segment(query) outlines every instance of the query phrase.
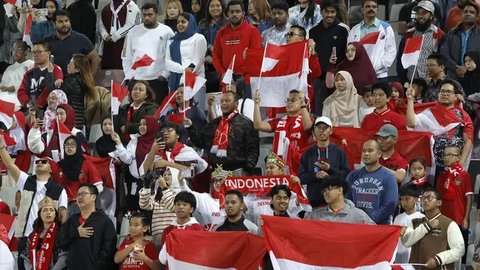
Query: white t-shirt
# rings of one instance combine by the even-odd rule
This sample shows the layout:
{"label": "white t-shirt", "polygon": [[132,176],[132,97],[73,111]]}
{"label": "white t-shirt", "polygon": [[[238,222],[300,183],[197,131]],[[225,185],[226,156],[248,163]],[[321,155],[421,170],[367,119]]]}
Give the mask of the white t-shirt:
{"label": "white t-shirt", "polygon": [[17,97],[17,93],[22,81],[26,71],[33,67],[34,63],[32,60],[27,60],[21,63],[16,62],[8,67],[5,71],[2,77],[2,82],[1,80],[0,86],[8,87],[13,86],[15,87],[15,92],[0,92],[0,99],[8,102],[15,103],[15,109],[16,111],[20,109],[21,105]]}
{"label": "white t-shirt", "polygon": [[[418,212],[414,212],[413,214],[409,215],[404,212],[395,217],[394,221],[394,225],[398,225],[404,227],[406,227],[411,220],[419,218],[423,218],[424,216],[422,213]],[[404,246],[400,239],[399,242],[397,246],[397,251],[395,261],[395,263],[408,263],[409,261],[410,254],[411,248]]]}
{"label": "white t-shirt", "polygon": [[[34,196],[29,215],[27,221],[27,225],[23,236],[29,236],[33,229],[33,224],[35,220],[38,216],[38,206],[40,201],[44,198],[46,193],[46,189],[45,184],[48,182],[38,181],[37,179],[37,185],[36,189],[37,191]],[[68,198],[65,189],[63,189],[61,194],[58,200],[58,208],[63,207],[68,208]],[[28,177],[27,173],[21,172],[17,183],[17,187],[19,190],[23,190]]]}
{"label": "white t-shirt", "polygon": [[10,270],[15,268],[15,263],[14,258],[8,247],[4,242],[0,240],[0,270]]}

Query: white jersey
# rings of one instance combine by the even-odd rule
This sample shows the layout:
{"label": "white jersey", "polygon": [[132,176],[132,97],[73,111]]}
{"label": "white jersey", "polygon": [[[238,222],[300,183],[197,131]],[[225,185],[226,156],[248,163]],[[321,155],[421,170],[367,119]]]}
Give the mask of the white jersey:
{"label": "white jersey", "polygon": [[[410,254],[411,248],[404,246],[400,239],[397,246],[397,251],[395,259],[395,263],[408,263],[409,261]],[[411,220],[418,218],[423,218],[424,216],[422,213],[418,212],[412,213],[414,214],[409,215],[404,212],[395,217],[394,221],[394,225],[398,225],[404,227],[406,227]]]}

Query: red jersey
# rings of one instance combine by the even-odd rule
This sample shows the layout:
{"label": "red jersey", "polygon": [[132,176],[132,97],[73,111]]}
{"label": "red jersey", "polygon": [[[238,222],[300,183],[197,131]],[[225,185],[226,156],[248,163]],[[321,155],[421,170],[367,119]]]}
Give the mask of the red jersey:
{"label": "red jersey", "polygon": [[406,170],[408,165],[408,163],[398,152],[394,151],[392,155],[386,159],[382,157],[380,159],[380,164],[385,167],[394,171],[396,171],[400,169],[402,169]]}
{"label": "red jersey", "polygon": [[68,198],[69,202],[72,201],[76,201],[76,195],[79,188],[82,183],[96,184],[102,181],[101,177],[93,163],[89,159],[84,159],[83,162],[78,181],[73,181],[66,178],[66,177],[61,170],[57,179],[57,183],[61,185],[65,188]]}
{"label": "red jersey", "polygon": [[473,195],[473,189],[472,184],[471,177],[468,172],[464,171],[459,172],[453,176],[446,171],[440,174],[437,184],[437,188],[442,195],[442,205],[441,210],[442,214],[446,216],[454,221],[458,224],[462,224],[464,218],[466,207],[466,197]]}
{"label": "red jersey", "polygon": [[310,138],[310,133],[304,129],[303,124],[301,119],[301,115],[296,116],[288,116],[284,122],[282,118],[276,118],[268,121],[269,124],[273,132],[274,132],[281,128],[286,131],[286,137],[289,139],[290,143],[294,145],[297,150],[303,149],[311,145]]}
{"label": "red jersey", "polygon": [[[150,268],[143,261],[135,260],[134,255],[135,250],[128,255],[128,256],[122,263],[119,268],[122,270],[132,269],[143,270],[149,270]],[[147,257],[154,261],[158,261],[158,253],[154,245],[151,241],[145,240],[143,242],[143,249]],[[134,242],[133,237],[132,239],[129,235],[122,243],[119,248],[117,252],[122,250],[126,248],[126,247]]]}
{"label": "red jersey", "polygon": [[366,115],[361,125],[361,128],[377,132],[383,125],[387,124],[391,124],[395,126],[399,130],[406,130],[406,121],[405,117],[389,109],[388,109],[380,113],[375,112],[375,111],[370,114]]}

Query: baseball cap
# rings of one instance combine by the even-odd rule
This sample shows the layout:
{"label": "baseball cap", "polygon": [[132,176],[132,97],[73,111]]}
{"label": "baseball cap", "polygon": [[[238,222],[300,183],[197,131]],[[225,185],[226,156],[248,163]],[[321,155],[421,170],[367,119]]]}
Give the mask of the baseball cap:
{"label": "baseball cap", "polygon": [[418,9],[422,8],[434,14],[435,10],[434,4],[431,1],[425,0],[418,2],[418,5],[413,8],[413,11],[417,11]]}
{"label": "baseball cap", "polygon": [[330,127],[332,127],[332,123],[330,119],[328,117],[322,116],[323,117],[318,117],[315,121],[314,126],[315,126],[319,123],[323,123],[329,126]]}
{"label": "baseball cap", "polygon": [[386,124],[382,126],[376,134],[378,136],[382,137],[386,137],[391,136],[398,137],[398,131],[396,127],[390,124]]}

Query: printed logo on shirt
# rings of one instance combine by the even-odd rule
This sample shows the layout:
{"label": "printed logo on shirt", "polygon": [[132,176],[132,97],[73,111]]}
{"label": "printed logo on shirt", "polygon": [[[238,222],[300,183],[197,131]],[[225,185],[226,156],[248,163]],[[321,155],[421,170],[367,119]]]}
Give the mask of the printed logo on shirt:
{"label": "printed logo on shirt", "polygon": [[226,38],[225,43],[227,45],[239,45],[241,40],[241,37],[239,36],[230,36]]}
{"label": "printed logo on shirt", "polygon": [[384,190],[383,182],[375,178],[368,177],[370,178],[360,178],[352,183],[352,190],[354,191],[353,198],[356,203],[356,207],[363,209],[374,209],[375,203],[377,200],[380,192]]}
{"label": "printed logo on shirt", "polygon": [[455,184],[458,186],[460,186],[462,182],[462,180],[457,178],[455,180]]}

